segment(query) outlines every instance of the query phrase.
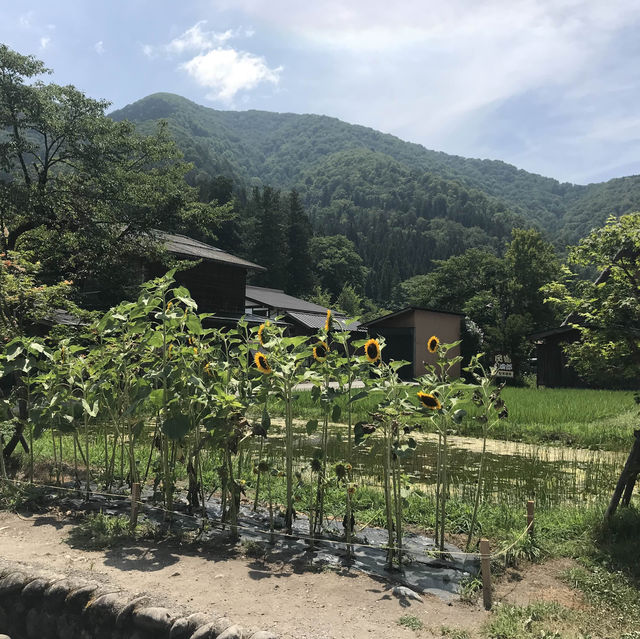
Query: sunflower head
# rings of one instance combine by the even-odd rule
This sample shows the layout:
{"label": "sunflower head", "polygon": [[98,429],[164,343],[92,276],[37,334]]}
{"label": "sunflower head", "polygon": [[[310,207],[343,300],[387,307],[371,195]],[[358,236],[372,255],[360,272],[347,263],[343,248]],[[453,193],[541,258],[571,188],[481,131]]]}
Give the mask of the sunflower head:
{"label": "sunflower head", "polygon": [[255,364],[259,371],[266,375],[270,374],[273,371],[269,365],[267,358],[264,354],[260,352],[256,352],[254,359]]}
{"label": "sunflower head", "polygon": [[268,330],[271,323],[267,320],[265,323],[261,324],[258,330],[258,339],[261,345],[265,347],[265,343],[268,339]]}
{"label": "sunflower head", "polygon": [[320,340],[313,348],[313,356],[316,361],[322,362],[326,361],[329,348],[326,342]]}
{"label": "sunflower head", "polygon": [[329,309],[327,309],[326,319],[325,324],[324,331],[329,332],[332,326],[332,311]]}
{"label": "sunflower head", "polygon": [[441,404],[438,399],[434,394],[418,391],[417,395],[422,406],[431,410],[441,410]]}
{"label": "sunflower head", "polygon": [[370,363],[374,363],[379,360],[381,355],[381,351],[379,343],[377,340],[372,338],[367,341],[364,347],[365,355],[367,359]]}
{"label": "sunflower head", "polygon": [[427,342],[427,348],[430,353],[434,353],[437,351],[440,344],[440,340],[437,336],[433,335],[434,336],[431,336]]}

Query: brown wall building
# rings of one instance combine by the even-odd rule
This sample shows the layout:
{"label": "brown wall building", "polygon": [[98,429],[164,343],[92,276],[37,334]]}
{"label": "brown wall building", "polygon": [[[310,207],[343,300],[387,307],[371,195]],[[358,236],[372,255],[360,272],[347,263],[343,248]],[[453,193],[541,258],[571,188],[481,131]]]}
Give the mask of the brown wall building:
{"label": "brown wall building", "polygon": [[[383,352],[384,361],[395,360],[407,360],[412,363],[399,372],[404,379],[411,379],[420,376],[426,372],[424,363],[435,363],[437,355],[428,352],[427,342],[433,334],[443,343],[450,343],[460,340],[462,314],[414,307],[409,307],[366,323],[367,328],[372,338],[378,335],[385,338],[386,346]],[[460,376],[460,365],[456,364],[450,373],[455,377]],[[449,352],[452,356],[459,355],[460,351],[459,346]]]}

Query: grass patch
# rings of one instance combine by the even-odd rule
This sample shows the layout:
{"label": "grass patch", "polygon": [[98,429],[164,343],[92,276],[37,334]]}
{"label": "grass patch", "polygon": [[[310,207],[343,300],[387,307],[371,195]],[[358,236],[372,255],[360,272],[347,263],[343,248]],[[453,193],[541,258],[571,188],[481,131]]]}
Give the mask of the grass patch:
{"label": "grass patch", "polygon": [[114,547],[135,539],[141,536],[143,529],[140,524],[135,532],[130,530],[128,516],[112,516],[98,513],[89,515],[70,531],[68,540],[71,545],[87,549],[96,550]]}
{"label": "grass patch", "polygon": [[12,484],[7,482],[2,485],[2,490],[0,493],[0,509],[15,512],[22,510],[34,511],[46,503],[47,490],[40,486],[28,484]]}
{"label": "grass patch", "polygon": [[558,628],[571,618],[571,611],[554,602],[538,602],[525,606],[518,606],[506,604],[497,604],[494,608],[493,615],[483,630],[483,635],[489,639],[526,639],[535,637],[537,639],[560,639],[564,636],[558,632]]}
{"label": "grass patch", "polygon": [[442,637],[446,637],[449,639],[470,639],[470,635],[468,631],[463,629],[448,627],[450,626],[441,626],[440,631]]}
{"label": "grass patch", "polygon": [[404,615],[397,620],[398,625],[408,628],[415,631],[421,630],[424,626],[423,622],[415,615]]}

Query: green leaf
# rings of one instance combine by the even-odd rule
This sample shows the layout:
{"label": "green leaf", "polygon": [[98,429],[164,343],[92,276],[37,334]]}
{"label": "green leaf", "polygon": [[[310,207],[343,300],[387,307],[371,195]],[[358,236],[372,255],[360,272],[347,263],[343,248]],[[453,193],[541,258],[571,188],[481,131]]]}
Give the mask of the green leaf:
{"label": "green leaf", "polygon": [[86,399],[82,398],[82,405],[85,412],[91,417],[96,417],[98,413],[99,408],[99,404],[97,400],[93,403],[93,406],[90,406]]}
{"label": "green leaf", "polygon": [[331,416],[331,420],[334,422],[338,422],[342,413],[342,410],[340,405],[338,404],[334,404],[333,407]]}
{"label": "green leaf", "polygon": [[179,440],[185,437],[188,433],[191,426],[191,422],[188,416],[181,413],[173,414],[167,419],[166,419],[162,426],[162,431],[170,440]]}
{"label": "green leaf", "polygon": [[264,430],[264,431],[268,431],[271,425],[271,420],[269,412],[265,408],[263,411],[261,421],[261,425]]}
{"label": "green leaf", "polygon": [[457,409],[452,415],[452,421],[457,424],[460,424],[467,413],[466,410],[462,409]]}
{"label": "green leaf", "polygon": [[317,431],[318,427],[318,421],[314,419],[315,420],[309,420],[306,425],[306,431],[308,435],[310,435]]}
{"label": "green leaf", "polygon": [[362,399],[366,398],[369,394],[365,391],[361,391],[356,394],[351,396],[349,403],[353,403]]}

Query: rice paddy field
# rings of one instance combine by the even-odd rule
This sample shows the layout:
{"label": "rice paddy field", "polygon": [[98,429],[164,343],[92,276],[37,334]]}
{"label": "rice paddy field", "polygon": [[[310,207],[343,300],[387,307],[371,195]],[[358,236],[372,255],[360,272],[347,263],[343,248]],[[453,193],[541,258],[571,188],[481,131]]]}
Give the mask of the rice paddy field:
{"label": "rice paddy field", "polygon": [[[583,389],[558,389],[507,387],[501,392],[510,414],[491,434],[492,438],[504,440],[540,444],[558,445],[574,448],[587,448],[596,450],[627,451],[631,445],[634,429],[640,427],[640,411],[633,392]],[[300,391],[297,395],[294,408],[296,417],[303,419],[319,418],[321,414],[318,406],[307,391]],[[372,393],[369,397],[358,401],[355,405],[354,421],[367,420],[370,412],[374,410],[380,399],[380,394]],[[474,405],[467,405],[468,417],[459,426],[457,433],[461,435],[481,436],[481,427],[472,419],[475,409]],[[275,411],[282,413],[282,408],[276,405]]]}

